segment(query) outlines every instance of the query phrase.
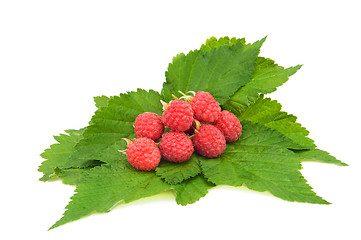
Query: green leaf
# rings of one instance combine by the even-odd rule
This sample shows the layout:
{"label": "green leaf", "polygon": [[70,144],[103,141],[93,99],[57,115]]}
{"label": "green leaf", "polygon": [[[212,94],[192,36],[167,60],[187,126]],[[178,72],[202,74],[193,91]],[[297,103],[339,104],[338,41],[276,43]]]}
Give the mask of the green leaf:
{"label": "green leaf", "polygon": [[188,204],[191,204],[197,201],[202,197],[203,197],[207,194],[209,189],[215,186],[215,185],[209,182],[205,179],[203,175],[198,175],[179,184],[173,186],[174,192],[175,190],[176,200],[177,204],[183,205],[184,206]]}
{"label": "green leaf", "polygon": [[160,165],[156,168],[156,174],[163,179],[169,184],[177,184],[185,180],[195,176],[199,174],[201,170],[199,163],[200,156],[196,154],[193,154],[189,160],[185,162],[181,163],[174,163],[167,161],[161,161]]}
{"label": "green leaf", "polygon": [[64,184],[73,185],[77,185],[88,173],[88,171],[92,168],[84,168],[68,169],[64,169],[56,168],[54,171],[57,177],[61,179]]}
{"label": "green leaf", "polygon": [[236,114],[238,114],[245,110],[250,104],[257,100],[259,94],[265,94],[273,92],[280,86],[287,81],[290,76],[294,74],[300,69],[302,65],[298,65],[294,67],[291,67],[286,69],[282,67],[277,65],[273,60],[261,57],[258,57],[256,63],[256,67],[253,73],[250,81],[242,87],[238,89],[232,97],[222,106],[229,110],[230,110]]}
{"label": "green leaf", "polygon": [[307,150],[295,151],[300,161],[316,161],[326,163],[334,164],[340,166],[347,166],[349,165],[339,160],[332,156],[327,152],[319,149],[310,149],[312,150]]}
{"label": "green leaf", "polygon": [[97,108],[106,107],[108,105],[109,97],[102,95],[104,96],[100,96],[94,97],[94,101]]}
{"label": "green leaf", "polygon": [[312,149],[316,147],[313,140],[307,137],[310,132],[296,122],[296,117],[281,111],[281,104],[274,100],[260,96],[256,102],[248,107],[244,112],[237,115],[240,120],[247,120],[252,122],[261,124],[270,128],[276,130],[292,140],[296,144],[300,146],[293,146],[292,149]]}
{"label": "green leaf", "polygon": [[300,173],[301,165],[296,154],[286,148],[292,142],[278,132],[257,124],[246,121],[243,121],[243,133],[239,140],[234,143],[227,144],[226,152],[218,158],[212,159],[201,160],[201,164],[204,175],[211,182],[218,185],[224,184],[232,186],[240,186],[245,185],[250,189],[261,192],[267,191],[275,196],[288,201],[292,201],[325,204],[329,203],[315,194]]}
{"label": "green leaf", "polygon": [[134,170],[128,163],[125,156],[122,156],[118,163],[113,163],[113,165],[104,165],[91,169],[86,176],[77,186],[75,195],[71,197],[71,202],[67,205],[66,210],[62,218],[49,228],[52,229],[72,221],[76,220],[94,213],[103,213],[107,212],[120,203],[126,203],[161,193],[165,191],[170,190],[170,186],[163,181],[152,172],[146,172]]}
{"label": "green leaf", "polygon": [[209,51],[216,48],[227,45],[228,46],[230,46],[241,43],[241,44],[246,45],[245,38],[240,39],[233,37],[235,38],[229,38],[227,35],[226,37],[222,37],[218,39],[214,37],[212,37],[206,40],[206,43],[201,46],[200,50],[204,52]]}
{"label": "green leaf", "polygon": [[43,162],[39,167],[38,171],[44,174],[40,180],[45,181],[56,179],[56,175],[55,174],[54,169],[59,168],[64,168],[67,164],[68,160],[74,151],[75,145],[79,142],[82,137],[83,129],[76,130],[68,129],[70,130],[65,130],[66,134],[61,134],[58,136],[54,136],[54,138],[58,143],[51,145],[50,148],[45,150],[40,156],[47,160]]}
{"label": "green leaf", "polygon": [[[77,181],[73,181],[70,179],[76,179],[81,178],[88,169],[103,164],[99,161],[89,161],[84,164],[82,168],[73,168],[69,169],[68,161],[74,152],[75,151],[75,147],[83,137],[84,127],[83,129],[77,130],[70,129],[65,131],[66,134],[62,134],[53,137],[59,142],[52,145],[40,155],[47,160],[43,162],[39,167],[38,171],[45,173],[42,178],[39,179],[42,181],[47,181],[54,180],[59,178],[62,179],[65,184],[75,185]],[[97,108],[103,107],[107,105],[109,98],[105,96],[101,96],[97,97],[93,97]]]}
{"label": "green leaf", "polygon": [[[116,205],[155,195],[172,189],[175,193],[177,204],[184,205],[194,203],[207,194],[209,189],[217,185],[245,186],[256,191],[267,191],[275,196],[288,201],[292,201],[325,204],[330,204],[314,193],[300,172],[301,166],[300,161],[318,161],[344,166],[348,165],[333,157],[326,152],[315,148],[313,141],[307,137],[309,132],[296,121],[296,117],[281,110],[281,105],[275,101],[264,99],[263,94],[271,93],[288,80],[301,66],[286,68],[279,66],[272,60],[257,56],[265,38],[252,44],[246,44],[244,39],[224,37],[219,39],[212,37],[198,50],[192,51],[187,54],[178,54],[169,65],[161,95],[153,90],[147,91],[141,89],[112,97],[100,96],[94,98],[97,109],[87,128],[79,130],[67,130],[65,134],[55,137],[58,143],[53,145],[41,155],[46,159],[38,169],[45,175],[40,179],[44,181],[60,178],[66,184],[77,185],[76,192],[71,199],[62,218],[53,225],[51,229],[94,213],[107,212]],[[126,156],[117,151],[127,148],[123,138],[135,138],[133,124],[136,117],[140,114],[146,112],[162,113],[161,100],[171,101],[173,93],[179,97],[178,89],[184,92],[191,91],[209,91],[224,108],[234,112],[243,124],[243,133],[239,140],[233,143],[228,143],[226,151],[218,158],[209,160],[194,153],[189,161],[179,164],[162,161],[156,171],[145,172],[135,170],[128,162]]]}
{"label": "green leaf", "polygon": [[83,166],[90,160],[99,160],[110,164],[119,160],[113,157],[117,150],[121,150],[126,148],[126,143],[122,138],[135,138],[133,124],[136,117],[140,114],[146,112],[152,112],[162,115],[161,95],[157,92],[152,90],[148,92],[139,88],[137,92],[131,92],[110,98],[107,105],[102,107],[96,111],[95,115],[92,117],[90,126],[86,128],[83,134],[83,139],[76,145],[74,154],[71,157],[67,164],[67,167],[74,168],[78,168]]}
{"label": "green leaf", "polygon": [[190,91],[206,91],[211,93],[217,101],[221,104],[229,99],[239,87],[250,81],[251,75],[256,65],[255,60],[265,39],[263,39],[252,44],[245,45],[241,43],[230,46],[225,45],[205,52],[199,50],[191,51],[186,55],[182,53],[173,58],[173,62],[168,67],[166,74],[166,81],[163,85],[162,94],[167,102],[172,100],[172,94],[179,95],[178,90],[185,92]]}

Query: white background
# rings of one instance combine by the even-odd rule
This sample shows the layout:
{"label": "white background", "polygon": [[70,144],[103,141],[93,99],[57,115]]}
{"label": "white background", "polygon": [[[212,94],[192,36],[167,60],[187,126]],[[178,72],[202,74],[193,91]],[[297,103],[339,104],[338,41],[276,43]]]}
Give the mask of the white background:
{"label": "white background", "polygon": [[[10,0],[0,2],[0,33],[1,163],[0,168],[1,188],[0,239],[19,239],[32,237],[38,239],[218,239],[360,239],[360,142],[360,33],[360,17],[358,1],[184,1],[71,1],[24,1]],[[311,162],[304,163],[302,172],[317,193],[334,204],[327,206],[286,202],[265,193],[252,192],[244,188],[217,187],[197,203],[185,207],[177,206],[171,194],[153,197],[118,207],[109,213],[94,215],[47,232],[47,228],[60,218],[75,188],[58,182],[44,183],[37,180],[42,176],[36,171],[42,160],[38,154],[55,142],[51,136],[70,128],[78,129],[86,125],[95,110],[92,97],[100,95],[110,96],[139,88],[161,90],[165,70],[175,54],[196,49],[210,36],[246,37],[250,43],[269,35],[261,51],[261,56],[268,57],[285,67],[304,64],[301,70],[276,92],[269,95],[283,104],[284,110],[296,115],[298,119],[310,132],[317,145],[351,166],[344,167]]]}

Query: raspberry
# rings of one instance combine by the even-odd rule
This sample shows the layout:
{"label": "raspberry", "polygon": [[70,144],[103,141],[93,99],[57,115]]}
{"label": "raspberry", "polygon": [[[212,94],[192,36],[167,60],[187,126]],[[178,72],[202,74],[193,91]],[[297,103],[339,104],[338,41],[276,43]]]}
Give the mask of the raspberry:
{"label": "raspberry", "polygon": [[227,142],[233,142],[235,141],[241,136],[242,132],[242,127],[239,120],[238,119],[234,114],[229,112],[225,110],[223,110],[220,115],[218,119],[215,121],[214,126],[216,126],[224,135]]}
{"label": "raspberry", "polygon": [[189,139],[185,133],[181,132],[169,132],[164,134],[161,140],[159,145],[161,153],[164,159],[165,159],[172,162],[176,162],[178,163],[186,161],[190,158],[194,151],[193,145],[191,140]]}
{"label": "raspberry", "polygon": [[161,117],[155,113],[145,112],[145,113],[138,115],[135,121],[134,128],[135,134],[138,138],[143,137],[147,137],[153,140],[156,140],[160,138],[164,131],[164,126]]}
{"label": "raspberry", "polygon": [[134,141],[135,142],[130,143],[126,151],[127,157],[129,162],[135,169],[139,170],[150,171],[155,169],[159,164],[161,157],[160,151],[156,145],[154,141],[149,138],[139,138]]}
{"label": "raspberry", "polygon": [[164,112],[162,116],[163,123],[169,128],[175,131],[184,131],[188,130],[191,126],[193,121],[193,111],[189,103],[186,102],[181,100],[175,100],[170,102],[169,106],[167,108]]}
{"label": "raspberry", "polygon": [[195,150],[197,153],[208,158],[214,158],[219,156],[225,151],[226,147],[226,141],[224,136],[220,130],[214,126],[210,124],[205,124],[199,128],[193,138],[193,142]]}
{"label": "raspberry", "polygon": [[210,93],[208,92],[198,91],[193,98],[190,103],[192,107],[194,114],[194,118],[202,122],[214,122],[219,116],[221,109],[218,102],[214,99]]}

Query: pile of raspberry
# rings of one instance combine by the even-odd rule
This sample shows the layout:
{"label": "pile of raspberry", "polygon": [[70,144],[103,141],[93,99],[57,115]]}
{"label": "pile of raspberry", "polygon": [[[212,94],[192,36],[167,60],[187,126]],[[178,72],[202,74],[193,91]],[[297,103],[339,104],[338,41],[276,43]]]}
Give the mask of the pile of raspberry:
{"label": "pile of raspberry", "polygon": [[[134,130],[137,137],[133,142],[127,139],[128,145],[127,149],[121,152],[126,154],[129,162],[136,170],[149,171],[153,170],[159,165],[161,158],[171,162],[179,163],[187,161],[192,155],[194,151],[199,154],[207,158],[215,158],[220,156],[226,149],[226,142],[235,142],[241,135],[242,131],[242,127],[237,117],[232,113],[225,110],[221,111],[219,104],[209,92],[198,91],[191,96],[183,94],[180,99],[176,98],[168,103],[162,102],[164,111],[162,117],[154,113],[146,112],[137,116],[134,125]],[[166,126],[171,131],[164,133]]]}

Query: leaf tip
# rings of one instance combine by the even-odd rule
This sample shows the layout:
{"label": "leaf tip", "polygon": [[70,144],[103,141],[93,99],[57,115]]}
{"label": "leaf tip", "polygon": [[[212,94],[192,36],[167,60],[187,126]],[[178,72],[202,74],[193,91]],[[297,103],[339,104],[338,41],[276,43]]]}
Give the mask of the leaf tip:
{"label": "leaf tip", "polygon": [[326,200],[322,198],[321,197],[322,200],[323,201],[318,204],[329,205],[333,204],[332,203],[327,201],[328,200]]}
{"label": "leaf tip", "polygon": [[48,228],[48,232],[49,231],[58,227],[63,224],[59,224],[59,221],[61,220],[58,221],[52,225],[52,226]]}
{"label": "leaf tip", "polygon": [[349,166],[349,164],[345,163],[340,161],[339,166]]}
{"label": "leaf tip", "polygon": [[300,70],[303,65],[304,64],[298,64],[300,65],[295,65],[297,66],[287,68],[286,71],[288,70],[288,75],[289,77],[293,75],[299,70]]}
{"label": "leaf tip", "polygon": [[266,40],[268,36],[267,34],[265,37],[264,37],[260,40],[259,41],[261,44],[262,45]]}
{"label": "leaf tip", "polygon": [[257,41],[252,44],[250,44],[258,49],[258,53],[260,50],[260,49],[265,41],[267,37],[266,35],[265,37]]}

